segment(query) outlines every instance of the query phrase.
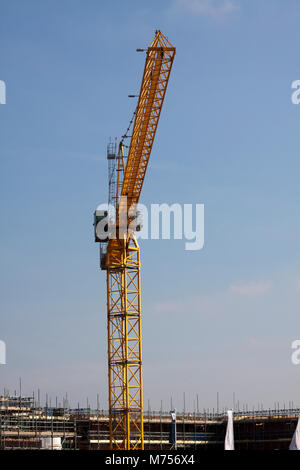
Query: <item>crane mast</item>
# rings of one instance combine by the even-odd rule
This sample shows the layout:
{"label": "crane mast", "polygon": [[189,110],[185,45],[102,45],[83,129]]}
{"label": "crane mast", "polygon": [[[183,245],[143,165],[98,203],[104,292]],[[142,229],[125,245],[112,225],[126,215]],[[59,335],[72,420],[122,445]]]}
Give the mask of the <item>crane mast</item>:
{"label": "crane mast", "polygon": [[101,269],[106,270],[107,281],[107,319],[108,353],[109,417],[110,449],[123,450],[144,449],[143,417],[142,347],[141,320],[140,250],[134,233],[138,227],[134,224],[137,214],[136,209],[140,196],[151,152],[176,50],[160,31],[156,31],[155,37],[146,52],[146,59],[127,159],[124,153],[123,139],[119,144],[109,144],[108,150],[110,191],[109,199],[113,202],[115,213],[113,220],[110,214],[99,214],[95,212],[95,230],[99,221],[105,217],[109,218],[107,238],[100,240],[95,232],[95,241],[100,242]]}

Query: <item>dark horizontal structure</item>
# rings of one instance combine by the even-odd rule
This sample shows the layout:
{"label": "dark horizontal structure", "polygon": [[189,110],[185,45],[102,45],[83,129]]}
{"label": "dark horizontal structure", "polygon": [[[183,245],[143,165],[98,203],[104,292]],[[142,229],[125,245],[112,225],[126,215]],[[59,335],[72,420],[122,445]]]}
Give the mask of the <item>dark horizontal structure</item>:
{"label": "dark horizontal structure", "polygon": [[[54,448],[58,449],[105,450],[109,448],[109,419],[108,412],[101,410],[84,409],[80,408],[75,409],[44,406],[39,406],[32,397],[21,397],[1,396],[0,401],[0,446],[1,450]],[[235,450],[287,450],[296,427],[300,409],[252,411],[239,411],[234,413]],[[176,427],[177,431],[177,448],[204,451],[223,450],[227,423],[226,413],[179,413],[177,417]],[[145,450],[171,450],[170,436],[172,423],[170,414],[165,412],[145,412],[144,419]]]}

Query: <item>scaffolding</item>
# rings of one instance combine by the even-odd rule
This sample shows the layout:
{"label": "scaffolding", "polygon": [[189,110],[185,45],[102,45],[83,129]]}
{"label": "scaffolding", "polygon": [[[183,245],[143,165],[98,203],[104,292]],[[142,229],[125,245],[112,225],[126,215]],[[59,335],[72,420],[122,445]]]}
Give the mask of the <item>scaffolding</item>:
{"label": "scaffolding", "polygon": [[[87,408],[70,408],[67,399],[63,401],[63,406],[57,403],[55,407],[49,405],[47,398],[45,406],[41,406],[39,398],[2,395],[0,399],[0,449],[41,449],[43,445],[43,440],[49,438],[52,443],[60,437],[63,449],[104,450],[109,448],[109,411],[100,410],[97,402],[97,409],[93,409],[87,404]],[[235,410],[234,418],[235,449],[240,450],[283,450],[287,449],[294,433],[300,413],[300,408],[280,409],[279,407],[273,410]],[[202,412],[185,412],[177,413],[176,421],[177,429],[177,448],[193,450],[212,450],[223,449],[227,422],[226,411],[218,412],[206,410]],[[144,413],[144,445],[146,450],[171,450],[172,446],[170,435],[172,420],[169,412],[161,411],[153,411],[149,409]]]}

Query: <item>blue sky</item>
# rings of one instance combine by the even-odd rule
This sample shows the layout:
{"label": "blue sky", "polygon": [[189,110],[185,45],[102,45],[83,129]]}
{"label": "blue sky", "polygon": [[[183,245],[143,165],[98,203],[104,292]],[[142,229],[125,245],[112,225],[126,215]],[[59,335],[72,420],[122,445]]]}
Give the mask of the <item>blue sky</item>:
{"label": "blue sky", "polygon": [[158,410],[162,399],[164,408],[168,410],[171,396],[180,410],[184,391],[190,410],[198,393],[201,408],[216,407],[216,394],[219,390],[221,406],[232,406],[233,391],[241,404],[273,406],[274,402],[296,402],[300,383],[300,368],[291,364],[291,342],[300,338],[299,319],[300,296],[299,141],[300,106],[291,103],[291,82],[300,79],[298,52],[300,5],[298,0],[189,0],[147,1],[45,0],[0,0],[0,79],[7,83],[7,104],[0,106],[1,141],[1,229],[0,338],[7,343],[7,365],[0,367],[0,386],[15,390],[18,386],[18,377],[22,377],[24,392],[40,389],[54,398],[68,392],[71,401],[84,403],[87,396],[95,403],[97,392],[105,409],[107,396],[105,275],[98,268],[98,250],[93,241],[92,213],[97,205],[107,199],[106,145],[110,137],[120,137],[126,129],[134,108],[134,102],[126,96],[139,90],[145,57],[134,50],[150,43],[158,27],[178,49],[141,199],[143,203],[205,203],[205,248],[197,253],[184,251],[184,241],[145,240],[140,242],[142,253],[144,400]]}

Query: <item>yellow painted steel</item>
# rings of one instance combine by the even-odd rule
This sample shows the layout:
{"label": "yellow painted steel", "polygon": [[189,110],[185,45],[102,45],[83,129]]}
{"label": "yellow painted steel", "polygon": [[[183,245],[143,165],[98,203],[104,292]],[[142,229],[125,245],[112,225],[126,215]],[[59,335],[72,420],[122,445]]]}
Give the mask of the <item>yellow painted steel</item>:
{"label": "yellow painted steel", "polygon": [[162,33],[158,31],[147,52],[146,60],[135,119],[127,162],[122,189],[122,195],[127,197],[128,206],[138,202],[144,180],[151,151],[165,95],[176,50]]}
{"label": "yellow painted steel", "polygon": [[107,296],[108,318],[108,358],[110,426],[110,449],[143,449],[144,445],[143,438],[143,406],[142,383],[142,354],[140,280],[140,251],[136,240],[133,234],[124,243],[124,247],[120,242],[120,248],[126,255],[123,266],[116,269],[107,269]]}
{"label": "yellow painted steel", "polygon": [[116,201],[116,220],[115,225],[116,237],[109,240],[106,253],[107,291],[108,360],[110,448],[119,450],[144,449],[143,416],[142,352],[141,316],[140,258],[140,250],[133,232],[128,226],[132,218],[129,214],[130,209],[138,203],[155,135],[176,50],[159,30],[146,53],[146,60],[126,166],[124,164],[123,146],[120,142],[118,154]]}
{"label": "yellow painted steel", "polygon": [[[160,116],[163,103],[176,50],[162,33],[159,30],[147,51],[146,59],[143,76],[135,118],[127,161],[126,167],[124,171],[122,186],[117,194],[117,217],[121,220],[126,220],[129,224],[128,212],[130,208],[138,203],[148,164]],[[117,257],[120,253],[114,240],[110,240],[107,250],[107,256],[106,267],[110,266],[111,259],[117,263]],[[119,147],[119,163],[121,157]]]}

